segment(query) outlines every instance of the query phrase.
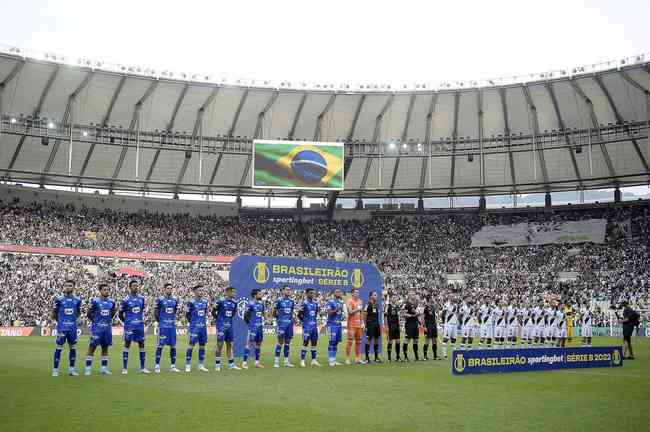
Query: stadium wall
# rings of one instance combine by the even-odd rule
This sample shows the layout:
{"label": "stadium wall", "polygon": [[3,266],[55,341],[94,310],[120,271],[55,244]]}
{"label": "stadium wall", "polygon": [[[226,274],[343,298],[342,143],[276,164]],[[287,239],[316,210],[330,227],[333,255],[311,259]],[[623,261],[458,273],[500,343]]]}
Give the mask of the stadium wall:
{"label": "stadium wall", "polygon": [[237,205],[233,203],[221,203],[194,201],[185,201],[168,199],[141,197],[132,197],[120,195],[100,195],[30,188],[19,186],[0,185],[0,199],[7,200],[19,199],[23,203],[37,202],[42,203],[55,201],[60,204],[70,204],[77,207],[84,206],[101,210],[124,210],[130,212],[146,211],[151,213],[184,214],[188,213],[194,216],[205,216],[210,215],[222,217],[239,215]]}

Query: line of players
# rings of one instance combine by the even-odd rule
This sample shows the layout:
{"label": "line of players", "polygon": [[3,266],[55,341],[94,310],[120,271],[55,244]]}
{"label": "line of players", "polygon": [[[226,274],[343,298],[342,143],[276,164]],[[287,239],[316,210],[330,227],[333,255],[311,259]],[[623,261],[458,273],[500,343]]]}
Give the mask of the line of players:
{"label": "line of players", "polygon": [[[190,373],[194,348],[198,345],[198,370],[207,372],[205,365],[206,345],[208,341],[207,318],[210,312],[216,328],[215,371],[221,371],[223,349],[225,345],[229,370],[248,369],[248,360],[252,353],[255,368],[264,368],[260,360],[260,352],[264,334],[264,320],[275,318],[277,326],[274,367],[280,367],[280,354],[284,353],[284,367],[295,367],[289,362],[290,345],[293,335],[294,317],[298,318],[302,326],[303,342],[300,357],[302,367],[306,367],[305,357],[309,348],[311,352],[311,366],[321,367],[317,357],[319,304],[315,301],[315,290],[306,289],[306,298],[294,316],[295,306],[289,286],[284,288],[272,311],[267,312],[260,290],[254,289],[251,293],[252,300],[246,305],[244,316],[248,331],[241,368],[235,364],[233,349],[234,336],[233,321],[238,308],[233,287],[228,287],[223,298],[217,300],[209,312],[208,302],[202,295],[202,285],[192,287],[193,298],[186,303],[184,312],[189,328],[189,338],[185,358],[185,371]],[[101,374],[112,374],[108,368],[108,351],[112,343],[112,324],[116,314],[123,324],[122,374],[127,374],[130,348],[134,341],[139,347],[140,373],[151,373],[145,366],[146,360],[144,319],[145,299],[139,293],[139,281],[133,280],[128,284],[129,294],[119,305],[109,295],[109,286],[104,283],[99,285],[99,297],[91,299],[87,313],[91,332],[84,375],[91,375],[93,359],[97,347],[101,347]],[[357,364],[367,363],[360,359],[360,343],[363,330],[369,338],[366,344],[366,361],[369,355],[370,341],[374,343],[375,361],[379,362],[378,355],[380,328],[376,293],[372,292],[364,311],[357,290],[353,290],[346,309],[341,290],[335,290],[332,297],[327,303],[328,363],[331,367],[343,365],[337,361],[338,344],[342,341],[342,321],[346,313],[348,336],[346,364],[350,364],[351,347],[355,342]],[[64,284],[64,294],[55,300],[52,316],[56,324],[57,333],[52,375],[58,377],[62,351],[65,344],[69,345],[69,375],[77,377],[76,364],[77,322],[81,312],[81,299],[74,295],[75,281],[67,280]],[[154,314],[159,327],[155,357],[154,372],[159,373],[163,348],[168,345],[170,354],[170,372],[177,373],[176,324],[180,304],[173,294],[173,286],[168,282],[164,287],[164,295],[156,300]]]}
{"label": "line of players", "polygon": [[[478,339],[477,348],[523,348],[566,347],[568,317],[564,312],[564,305],[561,300],[552,302],[542,299],[527,304],[519,301],[505,302],[488,301],[476,307],[473,301],[468,298],[458,305],[453,298],[444,305],[441,315],[443,331],[442,345],[443,357],[447,358],[448,347],[455,348],[459,326],[461,335],[460,349],[473,349],[474,339]],[[590,347],[592,343],[592,313],[586,304],[579,309],[579,321],[581,325],[582,345]],[[521,338],[517,337],[521,327]]]}

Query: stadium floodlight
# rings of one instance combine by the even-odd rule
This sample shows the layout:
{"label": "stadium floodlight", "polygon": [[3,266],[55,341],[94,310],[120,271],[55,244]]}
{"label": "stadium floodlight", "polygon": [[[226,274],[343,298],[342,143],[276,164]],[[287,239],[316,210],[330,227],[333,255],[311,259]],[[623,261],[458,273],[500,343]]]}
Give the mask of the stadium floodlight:
{"label": "stadium floodlight", "polygon": [[389,148],[392,149],[396,148],[395,147],[395,143],[391,141],[389,144]]}
{"label": "stadium floodlight", "polygon": [[47,123],[47,128],[49,129],[53,129],[55,127],[54,123],[50,121],[50,122]]}
{"label": "stadium floodlight", "polygon": [[13,116],[10,120],[10,123],[13,124],[17,123],[17,119],[14,117]]}
{"label": "stadium floodlight", "polygon": [[88,132],[84,130],[83,132],[82,130],[82,135],[83,137],[87,137],[88,136]]}

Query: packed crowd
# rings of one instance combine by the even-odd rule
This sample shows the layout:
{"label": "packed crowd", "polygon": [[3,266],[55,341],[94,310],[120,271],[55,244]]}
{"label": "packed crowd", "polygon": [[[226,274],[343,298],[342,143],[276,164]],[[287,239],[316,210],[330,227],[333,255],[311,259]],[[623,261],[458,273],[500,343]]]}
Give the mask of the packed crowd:
{"label": "packed crowd", "polygon": [[[116,250],[217,255],[253,254],[279,256],[309,256],[375,263],[382,273],[385,284],[384,293],[391,302],[402,304],[409,290],[442,304],[453,290],[460,297],[501,300],[558,295],[576,305],[601,301],[613,304],[625,299],[638,306],[650,305],[650,270],[646,264],[650,256],[650,204],[553,211],[436,214],[408,217],[378,216],[362,221],[320,221],[300,222],[260,219],[219,218],[120,212],[39,204],[0,202],[0,243]],[[47,322],[52,299],[67,276],[77,280],[80,296],[86,300],[94,295],[98,280],[110,280],[115,286],[113,297],[123,298],[128,277],[112,277],[117,263],[89,258],[6,255],[0,262],[0,324],[18,320],[31,324]],[[471,236],[485,225],[500,225],[521,222],[557,222],[605,217],[608,222],[606,244],[563,244],[500,248],[470,248]],[[180,297],[184,299],[190,286],[202,281],[209,299],[217,297],[226,284],[214,267],[204,265],[145,262],[138,264],[144,272],[144,293],[151,303],[161,292],[162,282],[169,280],[178,287]],[[577,278],[561,278],[559,272],[576,272]],[[269,292],[265,299],[270,307],[276,294]]]}

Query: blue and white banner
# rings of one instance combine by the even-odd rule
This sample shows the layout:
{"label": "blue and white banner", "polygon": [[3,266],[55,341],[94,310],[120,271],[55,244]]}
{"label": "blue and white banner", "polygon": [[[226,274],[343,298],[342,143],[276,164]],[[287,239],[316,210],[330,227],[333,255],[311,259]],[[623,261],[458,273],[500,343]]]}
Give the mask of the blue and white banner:
{"label": "blue and white banner", "polygon": [[[229,281],[236,291],[238,306],[238,313],[234,321],[235,355],[239,356],[243,355],[247,332],[247,326],[243,319],[245,309],[251,298],[250,294],[253,289],[261,289],[267,302],[279,296],[279,291],[283,286],[288,286],[293,290],[303,292],[309,288],[313,288],[322,296],[328,297],[334,289],[340,289],[346,294],[353,288],[359,289],[359,296],[366,306],[370,291],[376,291],[378,299],[378,311],[383,310],[381,305],[382,293],[382,280],[380,274],[374,265],[365,263],[345,262],[336,261],[278,257],[250,256],[239,256],[230,265]],[[297,311],[300,304],[297,300],[295,306]],[[267,308],[272,308],[273,304],[267,304]]]}
{"label": "blue and white banner", "polygon": [[457,375],[462,375],[488,373],[499,373],[550,370],[580,368],[619,367],[623,366],[623,350],[621,346],[599,347],[552,348],[477,350],[457,350],[453,352],[452,363],[452,374]]}

